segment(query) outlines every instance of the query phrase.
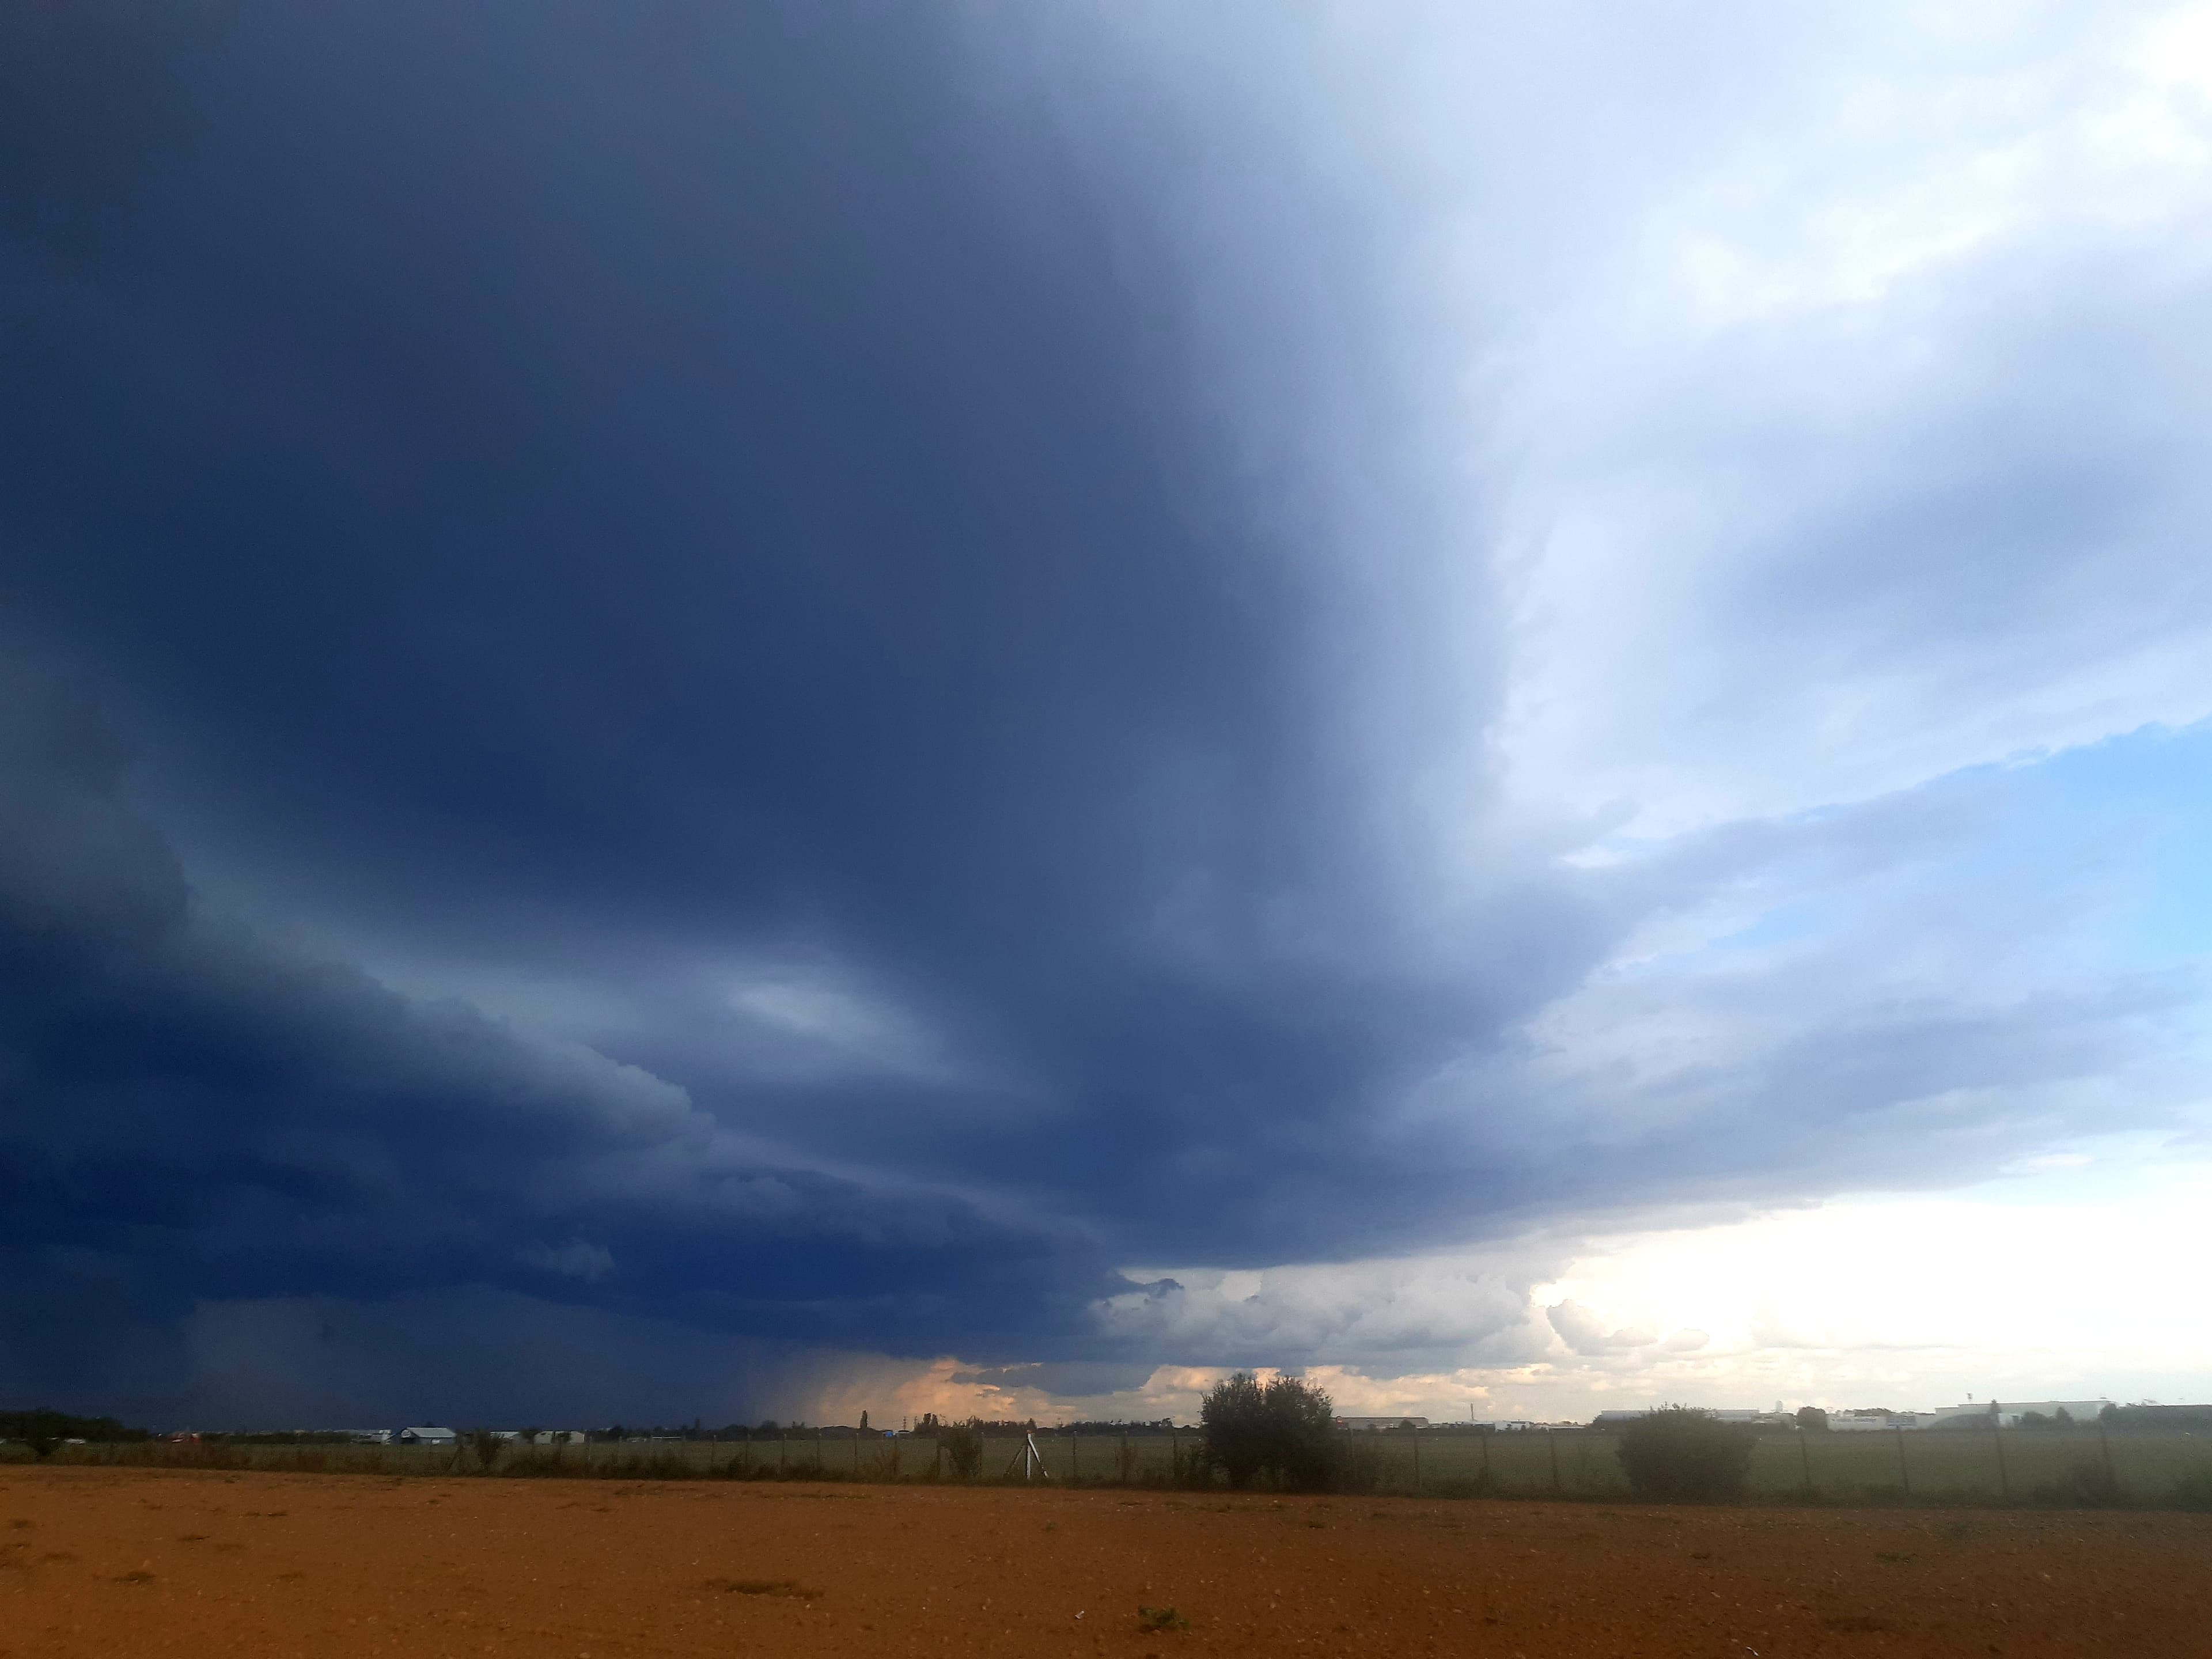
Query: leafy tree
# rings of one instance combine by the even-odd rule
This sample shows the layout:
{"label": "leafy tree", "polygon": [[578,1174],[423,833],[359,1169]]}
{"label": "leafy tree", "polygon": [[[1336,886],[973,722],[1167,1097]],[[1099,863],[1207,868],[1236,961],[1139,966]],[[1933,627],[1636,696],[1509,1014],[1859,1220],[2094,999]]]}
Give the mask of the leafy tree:
{"label": "leafy tree", "polygon": [[1747,1486],[1753,1449],[1753,1436],[1747,1425],[1723,1424],[1712,1413],[1682,1405],[1668,1405],[1632,1421],[1622,1429],[1617,1455],[1632,1487],[1638,1497],[1665,1501],[1709,1501],[1740,1497]]}
{"label": "leafy tree", "polygon": [[1205,1435],[1205,1455],[1209,1464],[1221,1469],[1233,1487],[1247,1486],[1267,1460],[1269,1430],[1263,1386],[1253,1374],[1239,1371],[1217,1383],[1202,1399],[1200,1419]]}
{"label": "leafy tree", "polygon": [[983,1440],[980,1420],[972,1419],[965,1423],[941,1426],[937,1432],[938,1443],[956,1479],[965,1480],[973,1480],[980,1470],[983,1454]]}
{"label": "leafy tree", "polygon": [[469,1443],[476,1456],[480,1472],[488,1474],[491,1473],[505,1447],[505,1442],[498,1434],[488,1429],[480,1428],[472,1431],[469,1437]]}
{"label": "leafy tree", "polygon": [[1795,1414],[1795,1420],[1801,1430],[1814,1431],[1827,1431],[1831,1427],[1828,1415],[1824,1409],[1810,1405],[1800,1407]]}
{"label": "leafy tree", "polygon": [[1217,1383],[1203,1398],[1200,1414],[1206,1464],[1222,1470],[1232,1486],[1243,1488],[1261,1475],[1285,1490],[1318,1490],[1329,1486],[1334,1470],[1334,1403],[1325,1391],[1300,1379],[1279,1376],[1262,1385],[1253,1374],[1239,1371]]}

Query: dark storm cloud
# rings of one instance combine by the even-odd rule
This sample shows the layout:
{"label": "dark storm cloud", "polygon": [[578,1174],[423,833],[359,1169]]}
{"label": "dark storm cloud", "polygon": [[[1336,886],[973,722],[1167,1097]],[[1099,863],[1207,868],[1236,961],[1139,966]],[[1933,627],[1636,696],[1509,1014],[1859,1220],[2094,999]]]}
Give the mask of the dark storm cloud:
{"label": "dark storm cloud", "polygon": [[[668,953],[800,949],[857,965],[963,1052],[986,1051],[1019,1121],[969,1133],[944,1082],[782,1091],[716,1076],[682,1025],[630,1032],[632,1058],[694,1062],[696,1107],[659,1079],[267,948],[196,908],[169,848],[120,804],[114,761],[36,763],[53,738],[29,729],[15,757],[25,834],[66,841],[76,812],[117,844],[15,942],[9,1224],[16,1247],[96,1252],[157,1302],[535,1280],[574,1297],[815,1337],[845,1322],[890,1346],[1038,1338],[1102,1288],[1091,1253],[927,1193],[932,1180],[1042,1186],[1042,1210],[1140,1231],[1219,1182],[1177,1126],[1200,1115],[1224,1150],[1250,1131],[1318,1173],[1334,1115],[1389,1039],[1312,971],[1251,974],[1268,906],[1324,937],[1350,912],[1344,804],[1324,784],[1297,621],[1315,603],[1297,558],[1249,528],[1226,446],[1191,397],[1168,248],[1147,241],[1142,131],[1121,178],[1077,169],[1030,93],[975,83],[951,33],[902,9],[398,7],[250,10],[195,89],[210,115],[191,162],[160,175],[88,282],[15,275],[9,301],[35,345],[3,410],[8,562],[18,641],[79,663],[129,711],[188,845],[363,934],[568,961],[611,937],[643,973]],[[732,1165],[714,1135],[762,1132],[812,1161],[906,1164],[924,1184]],[[1225,946],[1228,973],[1158,970],[1148,918],[1174,900]],[[52,873],[23,847],[28,891]]]}
{"label": "dark storm cloud", "polygon": [[43,251],[63,269],[80,270],[96,259],[106,232],[137,200],[151,173],[165,161],[188,155],[199,123],[185,82],[191,64],[221,40],[235,12],[235,0],[33,0],[0,12],[0,231]]}
{"label": "dark storm cloud", "polygon": [[[1146,1357],[1222,1358],[1207,1333],[1128,1339],[1089,1315],[1130,1261],[1260,1264],[1407,1249],[1680,1189],[1817,1186],[1820,1163],[1893,1170],[1911,1156],[1858,1138],[1865,1103],[2014,1079],[2050,1057],[2093,1070],[2133,1008],[2025,1000],[1972,1016],[1940,1004],[1824,1045],[1778,1018],[1763,1044],[1656,1080],[1599,1064],[1549,1080],[1516,1027],[1580,984],[1635,927],[1849,842],[1852,825],[1753,826],[1626,868],[1562,864],[1589,831],[1512,829],[1479,734],[1502,707],[1504,609],[1485,575],[1433,580],[1431,438],[1364,215],[1334,194],[1289,91],[1211,104],[1170,94],[1087,24],[888,7],[671,3],[246,6],[213,52],[141,32],[118,163],[70,105],[1,129],[56,161],[9,171],[9,388],[0,401],[0,528],[9,653],[28,663],[9,684],[0,1223],[18,1376],[82,1389],[198,1341],[270,1346],[312,1395],[323,1303],[495,1310],[521,1353],[621,1329],[672,1356],[791,1340],[963,1357],[986,1377],[1108,1384]],[[62,201],[100,220],[100,258],[58,276],[42,236]]]}
{"label": "dark storm cloud", "polygon": [[117,796],[120,753],[94,710],[51,679],[10,678],[0,738],[9,785],[0,823],[6,878],[0,885],[0,1032],[11,1106],[0,1143],[0,1251],[9,1255],[11,1370],[43,1352],[66,1376],[73,1358],[60,1334],[127,1307],[155,1321],[199,1301],[381,1295],[465,1283],[541,1295],[576,1285],[609,1310],[811,1340],[929,1340],[951,1297],[975,1302],[963,1321],[984,1331],[999,1317],[1074,1325],[1083,1297],[1112,1282],[1085,1249],[987,1220],[958,1200],[878,1191],[750,1158],[673,1086],[578,1048],[522,1036],[464,1006],[411,1005],[352,970],[295,960],[198,913],[165,846]]}
{"label": "dark storm cloud", "polygon": [[[1294,550],[1253,529],[1233,467],[1190,393],[1167,249],[1146,245],[1142,174],[1101,179],[1070,166],[1040,109],[966,85],[952,45],[903,13],[797,20],[773,9],[454,15],[405,9],[344,12],[319,29],[267,13],[247,18],[209,96],[226,114],[98,287],[39,296],[58,346],[8,430],[19,588],[39,626],[115,675],[161,741],[188,748],[216,841],[449,937],[503,928],[517,910],[665,941],[796,940],[857,961],[1047,1104],[1052,1138],[998,1134],[1008,1175],[1054,1146],[1123,1209],[1154,1188],[1172,1213],[1188,1124],[1206,1118],[1224,1151],[1256,1134],[1318,1175],[1336,1156],[1328,1124],[1425,1010],[1342,997],[1334,958],[1367,949],[1352,781],[1317,750],[1327,685],[1304,659],[1322,599]],[[884,1085],[815,1108],[839,1134],[932,1139],[928,1101]],[[1173,907],[1218,960],[1178,969],[1148,936]],[[966,1141],[907,1154],[969,1172],[993,1152]],[[1312,962],[1270,947],[1268,931],[1316,945]],[[635,1039],[648,1059],[682,1045],[674,1030]]]}

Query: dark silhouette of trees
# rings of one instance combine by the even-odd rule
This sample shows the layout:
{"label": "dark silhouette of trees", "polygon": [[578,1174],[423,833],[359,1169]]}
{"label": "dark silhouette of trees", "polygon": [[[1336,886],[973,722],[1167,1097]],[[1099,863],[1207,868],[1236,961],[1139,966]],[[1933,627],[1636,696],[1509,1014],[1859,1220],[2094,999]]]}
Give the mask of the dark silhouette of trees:
{"label": "dark silhouette of trees", "polygon": [[980,1470],[983,1454],[982,1428],[979,1420],[970,1419],[968,1423],[943,1425],[937,1430],[937,1441],[955,1479],[964,1480],[974,1480]]}
{"label": "dark silhouette of trees", "polygon": [[1753,1450],[1753,1433],[1747,1425],[1722,1423],[1712,1413],[1682,1405],[1668,1405],[1628,1423],[1621,1431],[1617,1455],[1631,1486],[1638,1497],[1663,1501],[1712,1501],[1741,1497],[1747,1482]]}
{"label": "dark silhouette of trees", "polygon": [[104,1443],[145,1441],[149,1437],[147,1431],[126,1427],[112,1417],[84,1418],[43,1408],[0,1412],[0,1441],[15,1441],[28,1445],[42,1459],[63,1443],[73,1439]]}
{"label": "dark silhouette of trees", "polygon": [[1243,1488],[1260,1477],[1284,1490],[1323,1490],[1331,1485],[1335,1466],[1333,1402],[1326,1392],[1297,1378],[1278,1376],[1263,1384],[1251,1373],[1240,1371],[1218,1383],[1204,1396],[1200,1413],[1206,1466],[1220,1469],[1233,1487]]}

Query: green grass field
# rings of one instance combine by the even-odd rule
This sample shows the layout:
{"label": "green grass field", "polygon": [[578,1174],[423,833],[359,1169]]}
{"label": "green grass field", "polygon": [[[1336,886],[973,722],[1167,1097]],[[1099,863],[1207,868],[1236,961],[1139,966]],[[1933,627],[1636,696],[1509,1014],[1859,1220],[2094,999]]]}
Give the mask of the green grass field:
{"label": "green grass field", "polygon": [[[2116,1434],[2105,1440],[2091,1430],[2008,1432],[1923,1431],[1883,1434],[1766,1432],[1758,1436],[1750,1485],[1756,1498],[1858,1502],[1937,1498],[1970,1501],[2032,1498],[2039,1489],[2079,1497],[2099,1487],[2105,1470],[2121,1492],[2160,1498],[2184,1476],[2212,1481],[2212,1440],[2185,1434]],[[1609,1431],[1577,1430],[1481,1436],[1434,1434],[1419,1437],[1418,1489],[1442,1493],[1483,1489],[1507,1495],[1626,1498],[1630,1495]],[[1385,1490],[1416,1490],[1414,1436],[1397,1432],[1364,1437],[1380,1443]]]}
{"label": "green grass field", "polygon": [[[1851,1504],[2045,1502],[2212,1503],[2212,1438],[2184,1433],[2100,1435],[2088,1429],[2017,1432],[1933,1431],[1879,1434],[1766,1432],[1758,1437],[1751,1478],[1753,1499]],[[1488,1435],[1449,1432],[1358,1434],[1345,1438],[1380,1492],[1407,1495],[1629,1499],[1611,1433],[1589,1429]],[[653,1479],[769,1477],[896,1481],[950,1478],[931,1437],[821,1438],[805,1432],[779,1439],[596,1443],[550,1449],[508,1444],[494,1472],[511,1475]],[[173,1444],[64,1446],[52,1459],[58,1464],[245,1468],[409,1475],[478,1472],[473,1450],[366,1445]],[[1036,1435],[1047,1474],[1057,1483],[1174,1485],[1201,1438],[1189,1429],[1176,1435]],[[987,1436],[979,1480],[1020,1480],[1021,1440]]]}

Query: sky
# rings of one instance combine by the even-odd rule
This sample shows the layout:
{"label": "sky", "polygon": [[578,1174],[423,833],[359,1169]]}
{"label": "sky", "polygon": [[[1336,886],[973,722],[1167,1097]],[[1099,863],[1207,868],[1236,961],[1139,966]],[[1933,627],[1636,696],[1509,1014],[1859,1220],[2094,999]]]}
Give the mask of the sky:
{"label": "sky", "polygon": [[1498,6],[532,0],[100,0],[0,16],[0,1396],[191,1426],[1178,1415],[1232,1367],[1304,1373],[1351,1410],[1549,1419],[1657,1401],[1923,1407],[1978,1397],[2212,1399],[2212,1327],[2195,1266],[2212,1177],[2212,8],[2152,4]]}

